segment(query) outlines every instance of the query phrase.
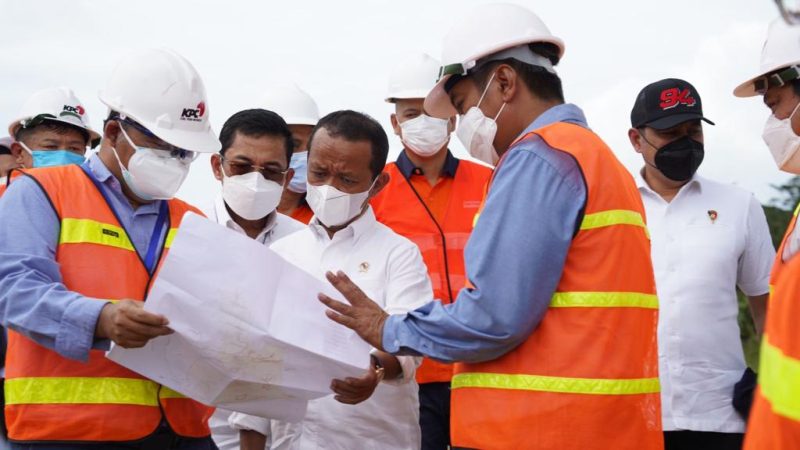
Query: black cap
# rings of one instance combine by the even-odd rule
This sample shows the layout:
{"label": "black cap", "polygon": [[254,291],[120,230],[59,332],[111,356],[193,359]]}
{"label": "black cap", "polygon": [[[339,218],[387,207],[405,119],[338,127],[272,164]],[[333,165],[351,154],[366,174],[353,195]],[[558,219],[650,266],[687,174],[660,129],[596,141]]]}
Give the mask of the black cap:
{"label": "black cap", "polygon": [[637,97],[631,112],[631,126],[635,128],[648,127],[659,130],[668,129],[685,122],[693,120],[702,120],[714,126],[714,123],[703,116],[701,99],[695,88],[688,82],[678,79],[664,79],[651,84],[642,89]]}

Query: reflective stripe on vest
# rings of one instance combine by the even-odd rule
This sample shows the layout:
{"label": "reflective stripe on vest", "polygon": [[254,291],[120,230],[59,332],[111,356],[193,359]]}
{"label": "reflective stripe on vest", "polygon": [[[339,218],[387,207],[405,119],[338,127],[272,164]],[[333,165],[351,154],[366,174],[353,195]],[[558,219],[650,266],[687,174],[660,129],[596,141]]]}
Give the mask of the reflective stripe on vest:
{"label": "reflective stripe on vest", "polygon": [[[61,223],[61,231],[59,240],[59,244],[84,244],[84,243],[108,246],[131,251],[135,250],[125,231],[120,227],[114,225],[87,219],[64,218]],[[177,233],[177,228],[170,228],[165,241],[164,247],[169,248]]]}
{"label": "reflective stripe on vest", "polygon": [[451,388],[481,388],[504,389],[546,392],[596,395],[632,395],[656,393],[660,392],[659,378],[627,379],[599,379],[558,377],[520,374],[474,373],[462,373],[454,375]]}
{"label": "reflective stripe on vest", "polygon": [[585,215],[581,224],[580,230],[587,230],[604,227],[619,225],[629,225],[641,227],[647,230],[643,217],[639,212],[628,210],[609,210]]}
{"label": "reflective stripe on vest", "polygon": [[639,308],[658,309],[658,300],[656,295],[631,292],[557,292],[553,296],[550,307],[564,308],[565,307],[628,307]]}
{"label": "reflective stripe on vest", "polygon": [[769,401],[775,413],[800,422],[800,360],[785,355],[783,351],[769,342],[769,338],[766,334],[761,349],[760,359],[759,382],[762,395]]}
{"label": "reflective stripe on vest", "polygon": [[23,404],[121,404],[147,406],[158,406],[158,398],[186,398],[181,394],[163,386],[159,395],[159,385],[149,380],[128,378],[70,377],[31,377],[9,379],[5,381],[6,404],[12,405]]}

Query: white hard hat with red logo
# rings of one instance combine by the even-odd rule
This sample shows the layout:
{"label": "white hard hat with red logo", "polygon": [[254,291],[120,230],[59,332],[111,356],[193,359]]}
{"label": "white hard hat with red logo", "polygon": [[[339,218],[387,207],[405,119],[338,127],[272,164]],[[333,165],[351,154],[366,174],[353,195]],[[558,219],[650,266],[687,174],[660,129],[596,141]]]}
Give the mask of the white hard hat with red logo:
{"label": "white hard hat with red logo", "polygon": [[770,24],[767,38],[762,49],[759,74],[735,88],[734,95],[738,97],[748,97],[764,94],[768,88],[783,85],[793,80],[800,78],[800,28],[789,25],[782,19],[777,19]]}
{"label": "white hard hat with red logo", "polygon": [[198,73],[188,60],[170,49],[149,49],[129,54],[114,69],[105,89],[99,93],[99,99],[113,111],[140,124],[159,138],[172,145],[186,150],[205,153],[214,153],[220,151],[221,145],[209,122],[208,101],[204,84]]}
{"label": "white hard hat with red logo", "polygon": [[548,59],[529,50],[528,45],[535,43],[549,43],[558,47],[558,58],[562,58],[564,51],[563,41],[552,34],[542,20],[533,12],[519,5],[507,4],[488,4],[474,8],[461,18],[456,19],[455,24],[444,38],[441,65],[438,83],[427,95],[424,106],[427,113],[435,117],[446,118],[453,116],[456,112],[445,90],[445,85],[450,77],[457,75],[464,76],[486,61],[512,58],[553,71],[552,64]]}
{"label": "white hard hat with red logo", "polygon": [[295,84],[290,84],[276,85],[261,98],[259,106],[267,110],[272,111],[281,116],[288,125],[306,125],[315,126],[319,120],[320,116],[319,110],[316,103],[310,95]]}
{"label": "white hard hat with red logo", "polygon": [[425,53],[421,53],[405,59],[400,62],[393,70],[389,80],[388,92],[385,101],[391,103],[395,102],[399,99],[420,99],[425,98],[435,84],[438,76],[440,66],[440,62],[436,59]]}
{"label": "white hard hat with red logo", "polygon": [[41,90],[35,93],[26,101],[21,109],[17,119],[12,122],[8,128],[9,135],[14,137],[21,128],[33,127],[45,121],[61,122],[83,130],[88,133],[90,143],[100,139],[100,135],[91,128],[88,114],[80,101],[71,89],[64,87],[56,87]]}

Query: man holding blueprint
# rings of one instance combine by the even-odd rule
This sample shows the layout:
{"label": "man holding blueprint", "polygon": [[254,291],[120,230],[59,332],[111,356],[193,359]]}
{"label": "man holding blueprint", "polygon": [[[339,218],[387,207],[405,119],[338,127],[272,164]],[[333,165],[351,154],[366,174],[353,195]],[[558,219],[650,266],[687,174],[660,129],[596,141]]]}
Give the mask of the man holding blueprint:
{"label": "man holding blueprint", "polygon": [[[278,241],[270,247],[286,259],[322,280],[326,271],[341,268],[388,313],[403,313],[413,309],[432,297],[432,288],[418,249],[414,244],[377,222],[368,201],[385,186],[388,176],[381,173],[388,153],[387,137],[379,124],[367,116],[351,111],[337,111],[321,119],[310,141],[308,163],[308,202],[316,216],[306,229]],[[259,432],[271,435],[273,449],[330,448],[397,449],[417,449],[420,444],[418,401],[415,373],[420,358],[403,356],[397,357],[373,350],[371,368],[364,376],[332,381],[331,388],[336,395],[310,401],[304,420],[298,424],[263,420]],[[263,442],[253,444],[242,439],[242,450],[263,449]],[[231,420],[234,425],[252,417],[234,413]]]}

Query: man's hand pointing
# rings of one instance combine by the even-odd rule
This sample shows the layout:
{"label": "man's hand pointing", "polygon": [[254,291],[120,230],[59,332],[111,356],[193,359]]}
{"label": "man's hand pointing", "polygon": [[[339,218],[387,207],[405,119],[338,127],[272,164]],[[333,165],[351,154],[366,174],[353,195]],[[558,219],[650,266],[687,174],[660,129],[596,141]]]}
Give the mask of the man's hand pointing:
{"label": "man's hand pointing", "polygon": [[382,346],[383,326],[389,315],[376,303],[367,297],[361,289],[351,281],[347,275],[340,271],[336,274],[327,271],[326,276],[328,280],[344,297],[348,301],[349,305],[331,298],[321,292],[318,297],[320,301],[330,308],[326,313],[330,319],[355,331],[360,337],[377,349],[384,350]]}

